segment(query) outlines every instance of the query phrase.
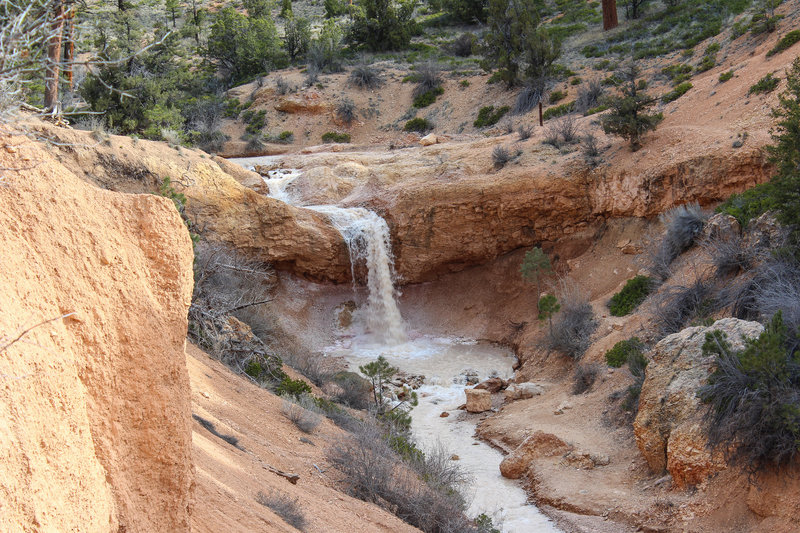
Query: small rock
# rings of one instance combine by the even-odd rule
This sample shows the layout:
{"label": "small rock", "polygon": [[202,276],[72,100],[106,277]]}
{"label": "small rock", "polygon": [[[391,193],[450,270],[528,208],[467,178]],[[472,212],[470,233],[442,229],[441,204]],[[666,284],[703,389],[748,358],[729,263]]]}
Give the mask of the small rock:
{"label": "small rock", "polygon": [[456,461],[460,460],[460,458],[457,454],[453,454],[452,456],[451,454],[450,460]]}
{"label": "small rock", "polygon": [[206,398],[210,398],[210,395],[206,392],[201,392],[201,395]]}
{"label": "small rock", "polygon": [[445,412],[447,411],[443,412],[440,415],[441,418],[445,418],[450,416],[449,412]]}

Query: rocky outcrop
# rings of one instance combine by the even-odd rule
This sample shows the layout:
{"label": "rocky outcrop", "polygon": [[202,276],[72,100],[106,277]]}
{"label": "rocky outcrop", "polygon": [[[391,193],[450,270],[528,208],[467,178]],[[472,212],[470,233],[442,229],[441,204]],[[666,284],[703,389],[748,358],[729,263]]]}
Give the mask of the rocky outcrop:
{"label": "rocky outcrop", "polygon": [[505,477],[511,479],[518,479],[526,473],[529,467],[534,460],[542,457],[550,457],[562,455],[571,450],[571,446],[566,443],[562,440],[554,435],[540,431],[537,431],[526,438],[520,445],[504,458],[500,465],[501,474]]}
{"label": "rocky outcrop", "polygon": [[166,143],[133,140],[127,137],[109,136],[107,142],[99,143],[85,132],[38,125],[44,135],[58,142],[48,147],[70,170],[85,180],[108,189],[126,192],[152,192],[157,190],[165,177],[170,177],[172,186],[186,197],[186,213],[194,224],[194,230],[210,241],[223,242],[251,257],[306,278],[342,282],[350,280],[349,256],[341,235],[324,216],[309,210],[294,207],[268,197],[244,185],[262,182],[259,176],[230,162],[210,159],[200,151],[170,148]]}
{"label": "rocky outcrop", "polygon": [[725,466],[720,457],[713,456],[707,448],[703,430],[703,416],[706,410],[696,395],[697,390],[706,380],[712,370],[714,356],[703,356],[702,347],[707,333],[713,330],[724,331],[732,347],[737,350],[743,348],[745,338],[755,338],[764,330],[760,323],[727,318],[718,321],[709,327],[692,327],[664,338],[654,347],[651,360],[646,369],[646,378],[641,391],[638,413],[634,423],[634,431],[638,447],[651,469],[656,472],[668,471],[672,475],[674,487],[680,488],[700,483],[713,473]]}
{"label": "rocky outcrop", "polygon": [[497,140],[482,140],[465,143],[443,143],[395,153],[321,153],[286,156],[281,163],[288,168],[301,168],[306,174],[293,183],[294,191],[310,203],[325,199],[343,204],[370,207],[386,219],[392,233],[395,265],[402,283],[415,283],[435,279],[442,275],[492,260],[514,249],[541,244],[552,258],[570,259],[584,252],[594,241],[599,227],[610,217],[652,217],[677,204],[695,201],[707,205],[769,178],[769,165],[760,149],[708,154],[663,161],[639,173],[624,167],[602,167],[591,171],[577,165],[549,168],[536,160],[512,165],[495,172],[489,158]]}
{"label": "rocky outcrop", "polygon": [[0,353],[0,531],[70,531],[117,532],[188,531],[193,487],[190,392],[184,353],[188,309],[192,291],[192,244],[172,201],[151,195],[130,195],[101,190],[82,181],[27,138],[0,136],[0,167],[4,168],[0,192]]}

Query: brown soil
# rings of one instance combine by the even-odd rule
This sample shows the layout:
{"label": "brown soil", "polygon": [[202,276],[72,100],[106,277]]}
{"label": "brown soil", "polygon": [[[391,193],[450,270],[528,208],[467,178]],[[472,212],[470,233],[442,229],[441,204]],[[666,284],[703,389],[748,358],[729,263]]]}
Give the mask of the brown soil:
{"label": "brown soil", "polygon": [[[336,489],[336,472],[329,469],[325,459],[325,450],[330,443],[343,436],[343,431],[325,418],[312,434],[303,433],[281,413],[282,399],[236,375],[192,344],[187,344],[186,360],[192,392],[192,413],[213,423],[218,432],[238,438],[238,448],[213,435],[196,420],[192,424],[193,457],[196,474],[195,502],[192,517],[192,531],[211,532],[249,533],[255,531],[286,532],[296,531],[271,510],[257,501],[259,491],[267,495],[274,491],[295,498],[306,520],[306,533],[369,531],[392,533],[418,531],[377,506],[354,499]],[[301,476],[296,485],[269,470],[268,466]]]}

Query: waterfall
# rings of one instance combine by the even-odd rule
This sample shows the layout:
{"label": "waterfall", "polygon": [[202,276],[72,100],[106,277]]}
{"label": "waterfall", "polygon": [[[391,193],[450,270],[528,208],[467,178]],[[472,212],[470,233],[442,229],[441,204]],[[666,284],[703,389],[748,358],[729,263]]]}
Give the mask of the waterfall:
{"label": "waterfall", "polygon": [[[401,344],[407,340],[404,324],[395,297],[393,259],[391,251],[391,236],[385,220],[373,212],[363,208],[344,208],[332,205],[302,206],[327,216],[331,223],[341,234],[347,245],[350,257],[352,278],[355,284],[355,266],[363,260],[367,268],[367,283],[368,293],[367,306],[364,313],[367,329],[379,341],[388,345]],[[292,197],[285,188],[301,174],[297,171],[269,171],[269,176],[264,180],[273,198],[292,204]]]}

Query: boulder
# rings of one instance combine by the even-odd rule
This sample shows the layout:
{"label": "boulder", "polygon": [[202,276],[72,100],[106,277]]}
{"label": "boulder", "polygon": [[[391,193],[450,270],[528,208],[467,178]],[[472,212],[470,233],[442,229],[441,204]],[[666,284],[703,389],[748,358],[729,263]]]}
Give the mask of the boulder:
{"label": "boulder", "polygon": [[697,390],[706,380],[712,370],[714,356],[703,357],[702,349],[706,334],[713,330],[723,331],[734,349],[740,349],[744,347],[743,338],[755,338],[764,330],[760,323],[727,318],[718,321],[709,327],[693,327],[665,337],[654,347],[651,361],[646,368],[646,378],[642,387],[638,413],[634,423],[634,431],[638,447],[652,470],[658,474],[666,470],[672,475],[674,486],[680,488],[700,483],[713,473],[724,467],[724,462],[720,457],[712,456],[706,446],[706,441],[703,435],[703,418],[706,408],[696,396]]}
{"label": "boulder", "polygon": [[421,138],[419,142],[423,146],[428,146],[433,145],[438,143],[438,139],[436,135],[433,133],[431,133]]}
{"label": "boulder", "polygon": [[466,411],[473,413],[479,413],[491,410],[492,406],[491,399],[491,395],[487,390],[481,389],[468,389],[465,389],[466,399]]}
{"label": "boulder", "polygon": [[484,389],[488,391],[493,394],[498,392],[502,390],[507,387],[507,382],[499,377],[493,377],[485,380],[479,384],[475,385],[474,389]]}
{"label": "boulder", "polygon": [[523,383],[513,383],[508,385],[504,392],[504,398],[506,402],[511,401],[531,398],[542,394],[544,390],[542,386],[531,382],[527,382]]}
{"label": "boulder", "polygon": [[527,437],[520,445],[504,458],[500,465],[501,474],[505,477],[511,479],[518,479],[524,475],[533,461],[538,458],[562,455],[572,449],[569,445],[559,438],[554,435],[540,431],[536,431],[535,433]]}
{"label": "boulder", "polygon": [[274,106],[275,110],[290,114],[294,114],[301,113],[314,115],[324,113],[331,109],[331,105],[322,99],[320,94],[315,92],[289,96],[281,98]]}

